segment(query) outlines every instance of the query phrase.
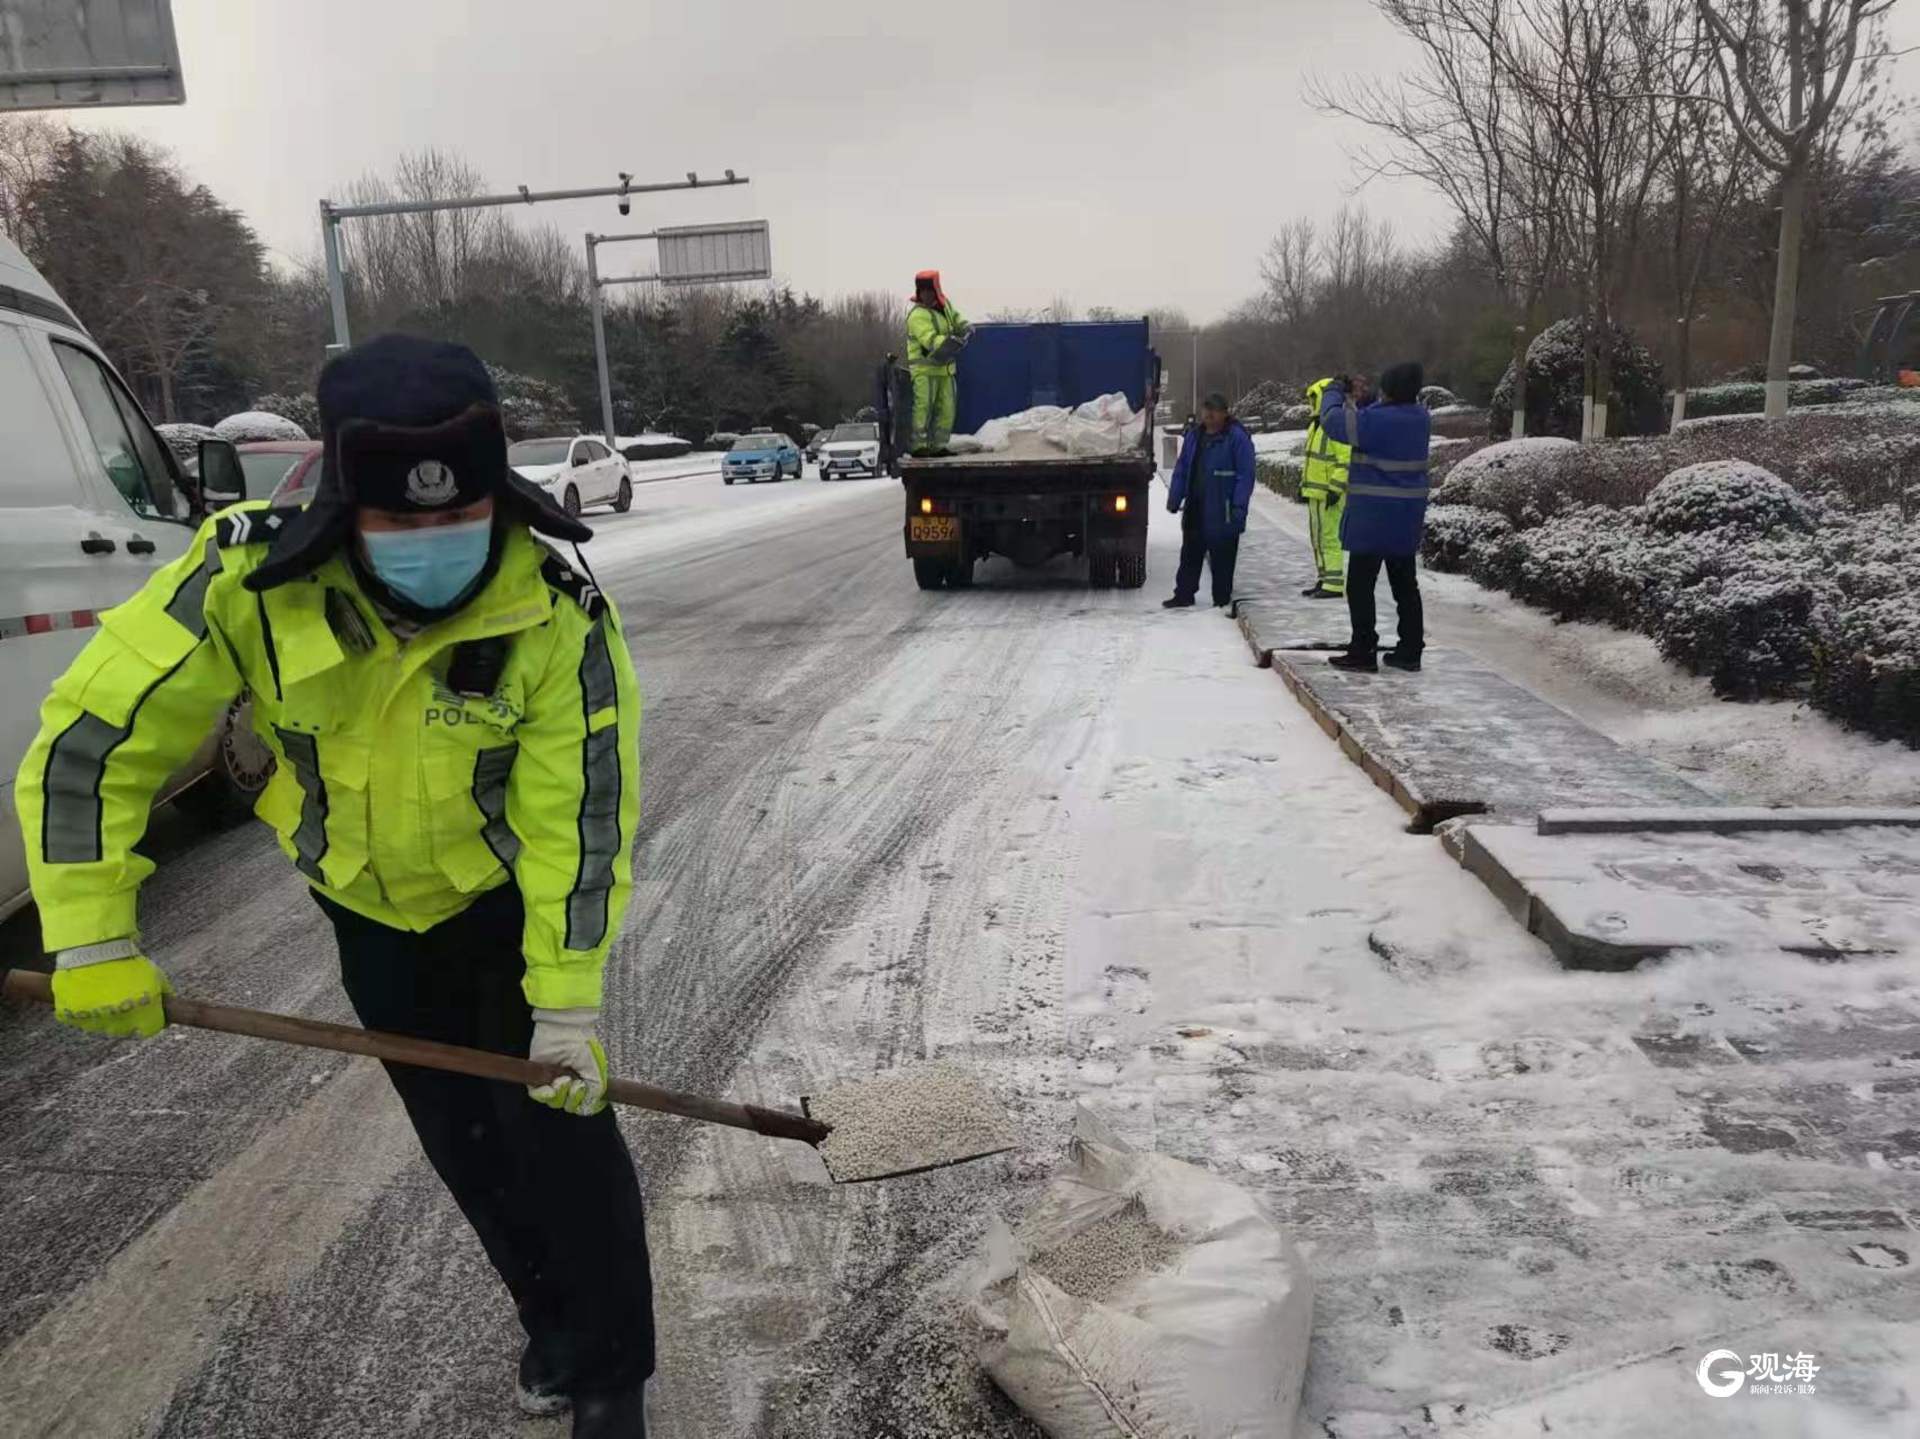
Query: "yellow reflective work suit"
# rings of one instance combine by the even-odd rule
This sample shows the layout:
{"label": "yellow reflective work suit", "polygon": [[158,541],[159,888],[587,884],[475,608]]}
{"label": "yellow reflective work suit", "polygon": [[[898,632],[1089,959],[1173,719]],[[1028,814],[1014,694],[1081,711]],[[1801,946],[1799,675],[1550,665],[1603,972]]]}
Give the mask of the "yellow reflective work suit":
{"label": "yellow reflective work suit", "polygon": [[[517,525],[507,530],[497,571],[475,600],[401,644],[378,616],[340,554],[306,576],[257,594],[241,586],[290,512],[250,503],[209,519],[184,557],[158,572],[133,599],[101,615],[99,631],[52,689],[17,780],[18,804],[46,948],[52,952],[136,935],[136,891],[154,866],[136,851],[154,795],[239,694],[252,692],[252,725],[278,762],[256,810],[315,889],[341,906],[394,929],[424,932],[512,879],[525,900],[523,993],[543,1010],[598,1006],[604,960],[626,909],[639,798],[639,693],[616,613],[595,585]],[[447,681],[458,645],[503,636],[507,655],[490,694],[456,695]]]}
{"label": "yellow reflective work suit", "polygon": [[907,317],[907,359],[913,383],[914,406],[911,447],[915,452],[944,450],[952,433],[956,407],[955,363],[931,358],[944,341],[965,334],[971,326],[951,302],[939,308],[914,303]]}
{"label": "yellow reflective work suit", "polygon": [[1348,486],[1348,470],[1351,447],[1328,436],[1320,423],[1319,408],[1323,394],[1331,379],[1321,379],[1306,389],[1306,400],[1314,414],[1308,425],[1301,491],[1308,507],[1309,535],[1319,586],[1330,593],[1345,594],[1345,559],[1339,536]]}

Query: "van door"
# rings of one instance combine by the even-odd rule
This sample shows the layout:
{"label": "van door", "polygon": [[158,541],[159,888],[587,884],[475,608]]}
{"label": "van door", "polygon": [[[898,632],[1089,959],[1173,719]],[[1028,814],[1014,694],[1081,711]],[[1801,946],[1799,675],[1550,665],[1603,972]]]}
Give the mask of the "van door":
{"label": "van door", "polygon": [[128,554],[125,546],[135,533],[134,514],[102,515],[73,452],[66,381],[49,365],[44,334],[34,326],[0,321],[0,916],[25,895],[26,879],[15,807],[14,782],[17,768],[37,729],[40,700],[90,637],[99,611],[130,596],[153,563],[184,548],[175,526],[149,557]]}
{"label": "van door", "polygon": [[99,521],[96,538],[82,548],[109,561],[98,569],[114,604],[134,593],[149,575],[183,552],[192,532],[180,523],[186,516],[186,505],[176,489],[164,447],[130,394],[100,357],[70,340],[48,337],[49,352],[67,389],[69,419],[78,440],[80,471]]}

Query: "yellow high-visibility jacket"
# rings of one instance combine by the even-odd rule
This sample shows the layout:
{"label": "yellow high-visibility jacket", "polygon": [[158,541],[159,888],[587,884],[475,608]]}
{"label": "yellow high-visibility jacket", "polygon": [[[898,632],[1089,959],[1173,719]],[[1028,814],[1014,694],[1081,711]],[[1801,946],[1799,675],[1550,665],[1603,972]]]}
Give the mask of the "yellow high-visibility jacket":
{"label": "yellow high-visibility jacket", "polygon": [[[511,878],[526,899],[524,994],[535,1008],[579,1008],[600,1003],[602,966],[631,892],[631,851],[639,812],[639,692],[615,611],[595,585],[517,525],[508,531],[496,575],[462,610],[398,643],[362,592],[344,555],[334,555],[310,575],[255,594],[240,582],[262,560],[287,512],[247,503],[209,519],[186,554],[156,574],[134,598],[100,616],[100,630],[53,687],[17,779],[18,805],[46,949],[56,951],[135,935],[137,889],[154,866],[136,851],[156,792],[242,691],[252,692],[252,724],[278,765],[255,810],[314,888],[346,908],[396,928],[424,932]],[[453,694],[446,681],[457,645],[496,636],[509,637],[504,665],[490,695]]]}
{"label": "yellow high-visibility jacket", "polygon": [[915,303],[910,309],[907,319],[907,360],[910,367],[919,372],[951,375],[956,367],[953,361],[939,362],[929,358],[942,342],[951,336],[966,333],[971,326],[957,307],[949,303],[940,309]]}
{"label": "yellow high-visibility jacket", "polygon": [[1351,446],[1333,439],[1320,424],[1319,411],[1324,391],[1331,382],[1329,378],[1317,381],[1306,389],[1306,400],[1313,413],[1308,425],[1301,490],[1303,498],[1337,502],[1344,499],[1348,486],[1348,474]]}

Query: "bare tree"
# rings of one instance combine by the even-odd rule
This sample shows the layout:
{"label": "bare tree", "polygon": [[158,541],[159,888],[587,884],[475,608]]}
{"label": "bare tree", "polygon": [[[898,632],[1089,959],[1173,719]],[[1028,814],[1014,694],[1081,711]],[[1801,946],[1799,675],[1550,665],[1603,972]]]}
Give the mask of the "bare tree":
{"label": "bare tree", "polygon": [[1524,433],[1525,349],[1540,301],[1558,264],[1564,231],[1558,197],[1566,176],[1555,149],[1560,133],[1539,111],[1537,97],[1512,83],[1506,50],[1517,0],[1374,0],[1384,18],[1417,46],[1420,59],[1412,70],[1394,80],[1364,79],[1333,88],[1311,82],[1308,96],[1320,109],[1360,121],[1382,137],[1383,150],[1362,149],[1355,156],[1364,177],[1390,176],[1417,179],[1444,197],[1513,316],[1514,436]]}
{"label": "bare tree", "polygon": [[1891,0],[1726,0],[1697,0],[1700,15],[1711,35],[1718,103],[1730,118],[1736,137],[1755,162],[1780,179],[1780,225],[1766,386],[1766,416],[1778,419],[1786,414],[1796,312],[1801,240],[1810,175],[1866,45],[1868,69],[1885,49],[1875,24],[1892,6]]}

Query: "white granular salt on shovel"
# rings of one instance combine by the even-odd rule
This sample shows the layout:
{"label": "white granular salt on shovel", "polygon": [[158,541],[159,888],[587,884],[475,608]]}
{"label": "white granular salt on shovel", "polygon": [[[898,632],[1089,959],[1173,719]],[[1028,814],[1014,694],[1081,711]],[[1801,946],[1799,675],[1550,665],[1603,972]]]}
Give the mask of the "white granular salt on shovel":
{"label": "white granular salt on shovel", "polygon": [[832,1128],[816,1145],[835,1182],[855,1182],[916,1173],[1011,1151],[1019,1146],[1019,1137],[1002,1104],[976,1075],[952,1062],[939,1061],[895,1070],[869,1079],[846,1082],[819,1096],[801,1100],[807,1116]]}

